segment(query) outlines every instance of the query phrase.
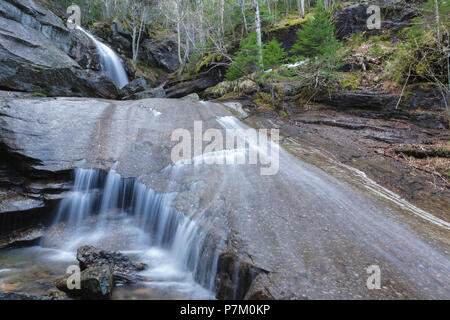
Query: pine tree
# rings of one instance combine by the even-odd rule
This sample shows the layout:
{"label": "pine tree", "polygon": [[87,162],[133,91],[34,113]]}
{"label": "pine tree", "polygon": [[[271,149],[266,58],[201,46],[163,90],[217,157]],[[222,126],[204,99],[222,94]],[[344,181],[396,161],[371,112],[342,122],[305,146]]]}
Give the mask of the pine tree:
{"label": "pine tree", "polygon": [[280,43],[275,39],[264,45],[263,50],[264,61],[264,65],[266,69],[273,69],[278,67],[283,64],[286,58],[286,53],[284,49],[282,48]]}
{"label": "pine tree", "polygon": [[274,39],[268,43],[264,45],[263,50],[264,61],[264,65],[266,69],[273,69],[269,71],[271,72],[266,72],[264,76],[265,77],[269,78],[272,105],[275,105],[275,101],[274,80],[275,74],[274,69],[278,67],[283,64],[286,58],[286,54],[280,43],[275,39]]}
{"label": "pine tree", "polygon": [[244,76],[244,75],[252,73],[258,70],[259,66],[259,49],[257,43],[257,37],[256,33],[252,33],[246,38],[241,41],[240,49],[235,56],[232,64],[226,75],[226,80],[230,81],[238,79]]}
{"label": "pine tree", "polygon": [[298,39],[291,50],[295,54],[306,57],[322,57],[336,54],[338,47],[338,42],[334,35],[334,26],[330,21],[330,15],[327,10],[324,9],[323,5],[319,2],[317,9],[316,14],[307,21],[297,33]]}

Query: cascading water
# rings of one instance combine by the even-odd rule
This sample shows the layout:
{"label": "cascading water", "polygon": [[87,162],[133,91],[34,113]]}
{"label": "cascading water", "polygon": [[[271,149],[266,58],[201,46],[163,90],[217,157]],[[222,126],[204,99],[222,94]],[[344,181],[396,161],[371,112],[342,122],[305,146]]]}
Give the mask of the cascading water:
{"label": "cascading water", "polygon": [[[100,170],[86,169],[78,169],[75,173],[75,180],[71,194],[61,202],[53,228],[63,228],[59,232],[58,247],[63,252],[62,257],[68,256],[82,245],[90,245],[124,252],[136,257],[137,260],[147,263],[151,267],[143,275],[154,280],[143,285],[163,292],[161,296],[167,297],[167,291],[172,292],[169,297],[204,299],[214,298],[214,289],[220,243],[208,235],[207,231],[200,227],[201,221],[191,219],[170,206],[176,193],[158,194],[135,179],[124,179],[113,169],[107,175]],[[43,243],[44,247],[55,240],[50,236]]]}
{"label": "cascading water", "polygon": [[108,77],[116,84],[118,88],[122,88],[127,85],[129,81],[124,68],[121,61],[118,57],[113,50],[103,43],[99,41],[93,36],[89,33],[80,27],[76,28],[81,31],[89,37],[95,44],[99,53],[100,57],[100,63],[102,72]]}

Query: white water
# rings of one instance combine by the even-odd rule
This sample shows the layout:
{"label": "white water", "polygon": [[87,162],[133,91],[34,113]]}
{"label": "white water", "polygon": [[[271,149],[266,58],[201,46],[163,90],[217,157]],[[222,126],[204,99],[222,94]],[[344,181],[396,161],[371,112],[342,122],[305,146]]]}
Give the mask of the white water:
{"label": "white water", "polygon": [[129,81],[124,68],[121,61],[114,51],[106,45],[98,40],[88,32],[80,27],[76,27],[81,31],[89,37],[95,44],[99,53],[100,57],[100,61],[102,72],[116,84],[118,88],[122,88],[129,83]]}
{"label": "white water", "polygon": [[98,170],[77,169],[75,173],[75,180],[72,193],[61,202],[55,223],[55,228],[64,223],[65,227],[58,245],[59,249],[54,255],[55,259],[60,261],[75,256],[76,249],[83,245],[94,245],[101,249],[116,250],[128,254],[140,262],[148,263],[149,269],[141,273],[153,281],[141,284],[155,291],[162,291],[161,296],[167,296],[168,290],[171,298],[200,299],[214,299],[214,281],[216,274],[219,249],[219,244],[207,236],[207,232],[199,227],[199,223],[172,208],[171,203],[176,194],[158,194],[144,185],[132,179],[125,180],[113,169],[106,176]]}

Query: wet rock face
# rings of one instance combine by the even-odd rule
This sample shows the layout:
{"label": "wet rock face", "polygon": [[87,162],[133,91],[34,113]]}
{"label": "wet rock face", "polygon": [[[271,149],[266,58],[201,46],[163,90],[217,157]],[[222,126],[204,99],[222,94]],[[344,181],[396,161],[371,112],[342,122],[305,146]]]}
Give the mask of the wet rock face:
{"label": "wet rock face", "polygon": [[[223,300],[241,300],[247,297],[249,291],[254,281],[259,274],[264,272],[264,271],[243,260],[231,251],[225,251],[219,258],[216,282],[216,288],[217,298]],[[251,299],[258,299],[255,294]],[[260,299],[264,299],[261,295]],[[267,296],[266,299],[270,299]]]}
{"label": "wet rock face", "polygon": [[44,229],[41,225],[37,227],[24,229],[25,230],[17,230],[13,232],[10,236],[4,238],[0,238],[0,249],[7,248],[14,248],[30,246],[34,245],[38,245],[40,241],[44,235]]}
{"label": "wet rock face", "polygon": [[[179,67],[179,63],[177,51],[177,43],[173,40],[169,38],[163,39],[152,39],[145,31],[141,34],[139,51],[138,56],[138,60],[151,67],[160,69],[167,73],[175,72]],[[132,46],[132,34],[123,26],[121,22],[116,19],[111,24],[107,23],[102,23],[98,25],[91,30],[95,35],[102,39],[119,53],[130,59],[133,57]]]}
{"label": "wet rock face", "polygon": [[99,58],[94,45],[89,39],[78,31],[71,31],[65,27],[63,21],[47,9],[30,0],[16,1],[18,0],[0,1],[0,88],[28,92],[34,92],[49,96],[83,96],[113,98],[117,96],[117,89],[111,81],[99,73]]}
{"label": "wet rock face", "polygon": [[118,53],[123,55],[129,58],[132,58],[132,34],[122,26],[122,24],[116,19],[111,23],[100,23],[90,29],[90,30],[94,35],[103,40],[110,46]]}

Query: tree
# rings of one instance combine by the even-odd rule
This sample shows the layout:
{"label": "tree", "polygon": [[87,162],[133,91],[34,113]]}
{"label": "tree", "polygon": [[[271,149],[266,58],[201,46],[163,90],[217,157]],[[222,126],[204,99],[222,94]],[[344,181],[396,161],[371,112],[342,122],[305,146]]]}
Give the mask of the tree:
{"label": "tree", "polygon": [[274,69],[278,67],[284,63],[286,58],[286,53],[284,49],[282,48],[280,43],[275,39],[274,39],[269,42],[263,46],[263,56],[264,66],[268,69]]}
{"label": "tree", "polygon": [[318,5],[316,14],[305,23],[297,33],[298,40],[294,45],[291,51],[292,52],[298,55],[309,57],[318,57],[331,56],[335,55],[339,46],[338,40],[335,38],[334,31],[334,26],[330,21],[330,14],[320,2]]}
{"label": "tree", "polygon": [[270,78],[270,86],[272,105],[275,105],[274,82],[274,78],[275,74],[274,69],[278,67],[283,64],[286,58],[286,53],[279,42],[275,38],[269,42],[269,43],[265,44],[263,50],[264,60],[264,64],[266,68],[271,68],[266,73],[266,77]]}
{"label": "tree", "polygon": [[256,30],[257,37],[258,55],[259,63],[260,67],[263,67],[263,54],[262,41],[261,24],[260,11],[259,6],[259,2],[258,0],[254,0],[255,10]]}
{"label": "tree", "polygon": [[235,56],[231,65],[229,69],[226,74],[226,80],[231,81],[238,79],[248,74],[252,73],[256,71],[261,67],[259,64],[259,57],[260,53],[258,44],[257,43],[257,34],[255,32],[248,34],[248,37],[243,39],[240,45],[240,49]]}

